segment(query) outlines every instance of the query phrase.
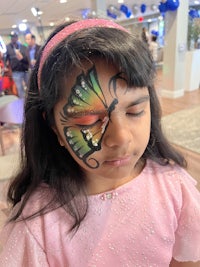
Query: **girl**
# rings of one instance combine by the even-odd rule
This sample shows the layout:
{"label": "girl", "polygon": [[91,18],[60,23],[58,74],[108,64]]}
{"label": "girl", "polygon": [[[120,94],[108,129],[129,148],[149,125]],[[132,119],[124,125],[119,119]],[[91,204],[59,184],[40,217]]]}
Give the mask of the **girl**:
{"label": "girl", "polygon": [[9,187],[8,196],[13,208],[7,224],[1,234],[0,266],[15,266],[88,267],[157,266],[161,267],[172,266],[200,266],[200,195],[194,185],[194,181],[183,168],[186,164],[183,158],[170,145],[162,133],[160,108],[153,84],[155,71],[150,51],[144,43],[114,22],[102,19],[89,19],[59,26],[50,36],[42,50],[32,75],[25,107],[25,121],[23,131],[21,170]]}

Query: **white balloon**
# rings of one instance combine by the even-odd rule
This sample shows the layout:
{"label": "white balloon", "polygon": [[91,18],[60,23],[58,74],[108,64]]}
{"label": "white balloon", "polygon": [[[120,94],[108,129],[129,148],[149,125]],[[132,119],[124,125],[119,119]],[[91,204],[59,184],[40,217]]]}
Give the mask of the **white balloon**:
{"label": "white balloon", "polygon": [[135,16],[137,14],[139,10],[139,6],[135,4],[132,6],[132,11]]}
{"label": "white balloon", "polygon": [[157,9],[157,5],[153,4],[151,6],[151,10],[154,11],[158,10]]}
{"label": "white balloon", "polygon": [[96,18],[97,16],[96,11],[90,10],[92,11],[88,12],[87,17],[88,18]]}
{"label": "white balloon", "polygon": [[119,17],[121,16],[121,12],[120,11],[117,7],[113,5],[109,5],[108,8],[109,12]]}

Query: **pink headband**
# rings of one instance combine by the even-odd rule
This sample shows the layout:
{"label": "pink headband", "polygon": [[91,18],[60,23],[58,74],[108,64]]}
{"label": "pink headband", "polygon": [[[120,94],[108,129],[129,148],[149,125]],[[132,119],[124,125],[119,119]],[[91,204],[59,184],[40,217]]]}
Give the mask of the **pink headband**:
{"label": "pink headband", "polygon": [[46,60],[55,47],[61,42],[68,36],[73,33],[80,30],[94,27],[98,27],[115,28],[123,31],[127,31],[128,32],[125,28],[114,22],[109,20],[103,19],[85,19],[87,20],[82,20],[71,24],[63,29],[55,35],[50,40],[47,44],[42,53],[42,54],[38,71],[38,86],[40,90],[40,88],[41,74],[43,66]]}

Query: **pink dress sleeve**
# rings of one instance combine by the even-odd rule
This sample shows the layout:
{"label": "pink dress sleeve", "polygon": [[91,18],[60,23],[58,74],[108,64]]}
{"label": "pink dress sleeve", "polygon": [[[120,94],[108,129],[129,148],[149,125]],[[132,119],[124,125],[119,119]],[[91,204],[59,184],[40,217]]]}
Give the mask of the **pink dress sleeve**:
{"label": "pink dress sleeve", "polygon": [[0,235],[0,266],[13,267],[41,267],[41,266],[45,267],[49,266],[44,252],[40,245],[34,237],[29,231],[24,222],[21,221],[16,223],[10,223],[4,227]]}
{"label": "pink dress sleeve", "polygon": [[194,261],[198,261],[200,258],[200,226],[199,228],[200,220],[200,194],[194,185],[197,182],[191,178],[184,170],[182,170],[181,179],[180,177],[181,182],[182,192],[182,208],[180,213],[180,217],[178,219],[178,226],[175,233],[175,244],[173,250],[173,258],[179,261],[190,261],[191,258]]}

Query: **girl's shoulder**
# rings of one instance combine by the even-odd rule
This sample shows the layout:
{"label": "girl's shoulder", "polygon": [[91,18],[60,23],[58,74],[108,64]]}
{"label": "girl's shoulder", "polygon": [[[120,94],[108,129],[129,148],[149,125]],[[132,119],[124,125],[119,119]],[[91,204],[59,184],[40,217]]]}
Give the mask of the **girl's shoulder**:
{"label": "girl's shoulder", "polygon": [[146,165],[144,169],[144,174],[155,177],[156,179],[154,180],[161,180],[159,179],[166,181],[174,181],[185,182],[190,184],[193,186],[197,184],[197,182],[184,168],[180,166],[175,163],[170,163],[166,165],[162,165],[158,163],[148,159]]}
{"label": "girl's shoulder", "polygon": [[190,201],[196,198],[195,202],[200,206],[200,193],[197,187],[197,181],[183,168],[176,164],[168,164],[164,166],[150,160],[148,160],[146,165],[143,171],[143,178],[148,185],[150,187],[162,194],[166,194],[170,195],[174,199],[176,199],[180,204],[190,199]]}

